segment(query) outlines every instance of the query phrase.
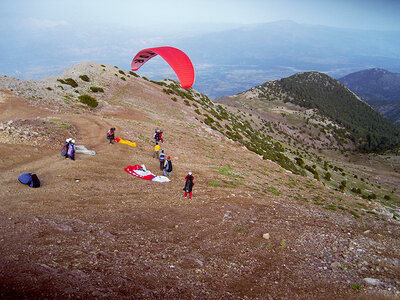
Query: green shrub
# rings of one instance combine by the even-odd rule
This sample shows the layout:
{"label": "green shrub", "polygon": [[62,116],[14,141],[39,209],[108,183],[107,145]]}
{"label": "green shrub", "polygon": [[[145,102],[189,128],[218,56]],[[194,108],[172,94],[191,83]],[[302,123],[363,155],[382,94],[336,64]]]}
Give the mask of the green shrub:
{"label": "green shrub", "polygon": [[326,172],[324,178],[326,179],[324,180],[330,181],[331,179],[331,173],[330,172]]}
{"label": "green shrub", "polygon": [[184,102],[186,106],[191,106],[188,100],[185,99]]}
{"label": "green shrub", "polygon": [[126,75],[124,71],[123,70],[119,70],[119,73],[123,75]]}
{"label": "green shrub", "polygon": [[340,185],[339,188],[339,190],[343,192],[345,189],[347,185],[347,181],[345,180],[343,180]]}
{"label": "green shrub", "polygon": [[141,77],[139,75],[134,72],[131,71],[128,73],[136,77]]}
{"label": "green shrub", "polygon": [[80,76],[79,76],[81,80],[85,81],[86,82],[90,82],[90,80],[88,76],[86,75],[82,75]]}
{"label": "green shrub", "polygon": [[175,102],[177,102],[177,98],[176,97],[172,97],[171,100]]}
{"label": "green shrub", "polygon": [[98,105],[98,101],[94,98],[88,95],[82,95],[78,97],[79,101],[82,103],[86,104],[91,107],[97,107]]}
{"label": "green shrub", "polygon": [[354,218],[360,218],[360,217],[356,212],[352,210],[351,212],[350,210],[350,214],[353,215]]}
{"label": "green shrub", "polygon": [[50,87],[46,87],[47,90],[51,91],[53,89]]}
{"label": "green shrub", "polygon": [[92,87],[94,86],[90,87],[90,90],[95,93],[100,92],[104,93],[104,89],[100,87]]}
{"label": "green shrub", "polygon": [[358,291],[362,290],[363,286],[358,284],[352,284],[351,287],[351,289]]}
{"label": "green shrub", "polygon": [[125,77],[121,76],[120,78],[124,81],[126,81]]}
{"label": "green shrub", "polygon": [[304,160],[303,159],[299,157],[295,157],[295,158],[297,165],[298,165],[302,168],[304,168]]}
{"label": "green shrub", "polygon": [[76,87],[78,87],[78,83],[73,79],[72,78],[68,78],[64,80],[65,82],[65,84],[67,84],[75,88]]}

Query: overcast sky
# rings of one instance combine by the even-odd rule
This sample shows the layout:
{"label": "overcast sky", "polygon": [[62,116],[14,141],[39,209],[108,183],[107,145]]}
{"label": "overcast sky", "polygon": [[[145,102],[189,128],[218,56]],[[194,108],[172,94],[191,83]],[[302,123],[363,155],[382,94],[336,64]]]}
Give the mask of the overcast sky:
{"label": "overcast sky", "polygon": [[210,23],[218,22],[247,24],[269,22],[281,20],[290,20],[300,23],[364,29],[400,30],[400,0],[394,0],[156,0],[146,1],[124,0],[69,0],[65,1],[43,0],[0,0],[0,17],[3,29],[11,21],[24,19],[35,20],[38,26],[56,26],[83,22],[126,25],[134,27],[156,25],[168,26],[178,23],[182,24],[191,22]]}

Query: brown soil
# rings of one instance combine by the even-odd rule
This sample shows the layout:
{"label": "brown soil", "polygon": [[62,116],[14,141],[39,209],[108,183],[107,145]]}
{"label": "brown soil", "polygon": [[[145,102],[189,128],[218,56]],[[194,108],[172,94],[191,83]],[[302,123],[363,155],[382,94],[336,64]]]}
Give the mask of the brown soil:
{"label": "brown soil", "polygon": [[[130,108],[116,106],[109,114],[101,110],[76,114],[61,114],[37,106],[4,90],[0,107],[0,121],[50,117],[65,120],[75,127],[77,143],[97,152],[95,157],[77,153],[75,162],[61,157],[59,151],[63,141],[56,145],[43,143],[39,145],[0,143],[0,295],[1,299],[22,298],[46,298],[187,299],[191,298],[212,299],[391,299],[399,297],[400,279],[400,232],[398,223],[375,214],[358,212],[360,219],[348,213],[355,204],[364,202],[327,189],[319,182],[290,174],[272,162],[264,161],[241,146],[206,130],[188,113],[178,113],[184,106],[159,97],[146,103],[139,100]],[[152,158],[151,134],[156,126],[164,129],[165,143],[161,146],[172,159],[174,166],[170,183],[155,183],[136,178],[123,171],[127,165],[142,164],[160,176],[159,162]],[[105,135],[109,127],[117,127],[117,136],[136,141],[138,146],[134,148],[119,144],[108,145]],[[41,188],[33,189],[19,183],[16,177],[25,172],[37,173],[42,183]],[[184,178],[188,171],[193,171],[195,182],[192,201],[183,197]],[[328,204],[347,207],[346,210],[326,208]],[[364,278],[378,279],[377,284],[367,284]],[[228,173],[219,172],[219,167],[231,166]],[[266,232],[270,238],[262,238]],[[178,118],[167,118],[176,114]]]}

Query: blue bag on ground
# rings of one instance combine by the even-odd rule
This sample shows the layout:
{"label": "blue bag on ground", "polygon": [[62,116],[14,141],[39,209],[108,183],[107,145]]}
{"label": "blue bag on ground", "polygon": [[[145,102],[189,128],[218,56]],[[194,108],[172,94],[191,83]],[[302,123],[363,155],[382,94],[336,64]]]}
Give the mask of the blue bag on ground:
{"label": "blue bag on ground", "polygon": [[36,174],[28,173],[22,173],[18,178],[18,179],[21,183],[26,184],[33,188],[40,187],[40,181]]}

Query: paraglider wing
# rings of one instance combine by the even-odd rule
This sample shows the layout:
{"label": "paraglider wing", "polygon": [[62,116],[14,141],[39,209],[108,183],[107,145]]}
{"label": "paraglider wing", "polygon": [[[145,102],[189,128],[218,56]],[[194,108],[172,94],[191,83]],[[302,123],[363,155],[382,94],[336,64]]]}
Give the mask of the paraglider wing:
{"label": "paraglider wing", "polygon": [[187,55],[182,51],[176,48],[170,47],[156,47],[152,48],[144,49],[138,52],[132,61],[131,66],[132,71],[137,71],[142,65],[155,56],[160,55],[172,68],[175,72],[181,84],[182,88],[186,89],[192,87],[195,78],[194,69],[192,63]]}

